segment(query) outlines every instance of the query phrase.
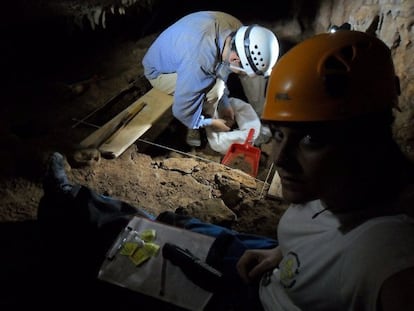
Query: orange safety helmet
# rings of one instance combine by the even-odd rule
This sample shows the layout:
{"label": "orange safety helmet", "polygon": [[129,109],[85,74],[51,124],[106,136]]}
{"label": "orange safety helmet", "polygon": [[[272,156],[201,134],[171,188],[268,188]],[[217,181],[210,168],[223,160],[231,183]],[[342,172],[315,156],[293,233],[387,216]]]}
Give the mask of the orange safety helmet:
{"label": "orange safety helmet", "polygon": [[389,48],[380,40],[374,36],[363,32],[346,30],[342,30],[337,32],[320,34],[304,41],[294,47],[283,56],[279,60],[273,68],[268,84],[266,101],[262,115],[262,120],[273,121],[323,121],[344,119],[382,111],[398,105],[399,86],[398,78],[395,74],[394,67]]}

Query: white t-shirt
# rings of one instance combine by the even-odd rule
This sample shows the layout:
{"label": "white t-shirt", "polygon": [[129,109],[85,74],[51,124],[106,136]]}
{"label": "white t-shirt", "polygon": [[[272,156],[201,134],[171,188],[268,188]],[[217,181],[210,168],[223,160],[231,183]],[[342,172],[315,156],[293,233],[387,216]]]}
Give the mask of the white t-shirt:
{"label": "white t-shirt", "polygon": [[[260,296],[265,310],[333,310],[337,311],[346,310],[376,310],[376,304],[381,286],[387,278],[399,271],[414,266],[414,220],[406,215],[383,216],[370,219],[356,226],[347,228],[341,225],[338,216],[325,209],[319,200],[315,200],[304,205],[292,205],[284,214],[279,224],[278,231],[278,237],[283,257],[278,269],[274,270],[269,279],[265,276],[262,280],[260,288]],[[348,212],[343,219],[351,221],[345,223],[355,223],[356,219],[361,219],[361,212],[352,213]]]}

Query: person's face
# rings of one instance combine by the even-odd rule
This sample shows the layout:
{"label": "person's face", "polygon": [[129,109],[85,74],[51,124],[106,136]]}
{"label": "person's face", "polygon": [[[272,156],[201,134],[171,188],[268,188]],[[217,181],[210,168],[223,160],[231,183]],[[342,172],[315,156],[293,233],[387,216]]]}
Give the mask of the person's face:
{"label": "person's face", "polygon": [[349,132],[345,127],[312,122],[292,123],[272,125],[273,139],[273,161],[280,176],[283,196],[288,201],[294,203],[302,203],[316,199],[321,199],[330,206],[339,207],[351,197],[357,200],[363,195],[364,184],[368,184],[366,167],[369,161],[369,153],[365,153],[361,138],[353,131]]}
{"label": "person's face", "polygon": [[228,60],[227,60],[230,66],[231,71],[236,74],[241,75],[246,75],[241,65],[241,61],[238,55],[235,51],[230,51]]}

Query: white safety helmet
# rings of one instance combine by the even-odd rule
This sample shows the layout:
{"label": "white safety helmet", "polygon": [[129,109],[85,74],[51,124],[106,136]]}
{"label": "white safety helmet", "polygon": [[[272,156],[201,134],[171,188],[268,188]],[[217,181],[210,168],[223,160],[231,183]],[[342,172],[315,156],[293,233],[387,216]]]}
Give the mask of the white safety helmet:
{"label": "white safety helmet", "polygon": [[260,75],[269,76],[271,71],[277,60],[279,55],[279,43],[274,33],[268,29],[258,25],[252,25],[248,26],[243,26],[238,29],[235,35],[235,46],[239,57],[240,57],[242,69],[248,76]]}

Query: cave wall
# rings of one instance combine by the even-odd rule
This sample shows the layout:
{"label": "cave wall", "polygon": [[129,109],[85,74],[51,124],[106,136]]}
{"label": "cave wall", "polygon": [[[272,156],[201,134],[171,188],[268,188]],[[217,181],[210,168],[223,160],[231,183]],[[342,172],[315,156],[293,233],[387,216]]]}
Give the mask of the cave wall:
{"label": "cave wall", "polygon": [[391,48],[397,75],[399,76],[401,85],[401,95],[399,99],[399,108],[402,111],[396,114],[396,119],[395,134],[400,143],[402,149],[410,159],[414,160],[414,60],[413,56],[414,24],[414,1],[410,0],[354,0],[350,1],[342,0],[336,0],[332,1],[322,1],[321,5],[313,25],[316,32],[320,32],[326,30],[331,24],[341,24],[344,22],[349,22],[355,30],[368,31],[375,33],[380,38]]}

